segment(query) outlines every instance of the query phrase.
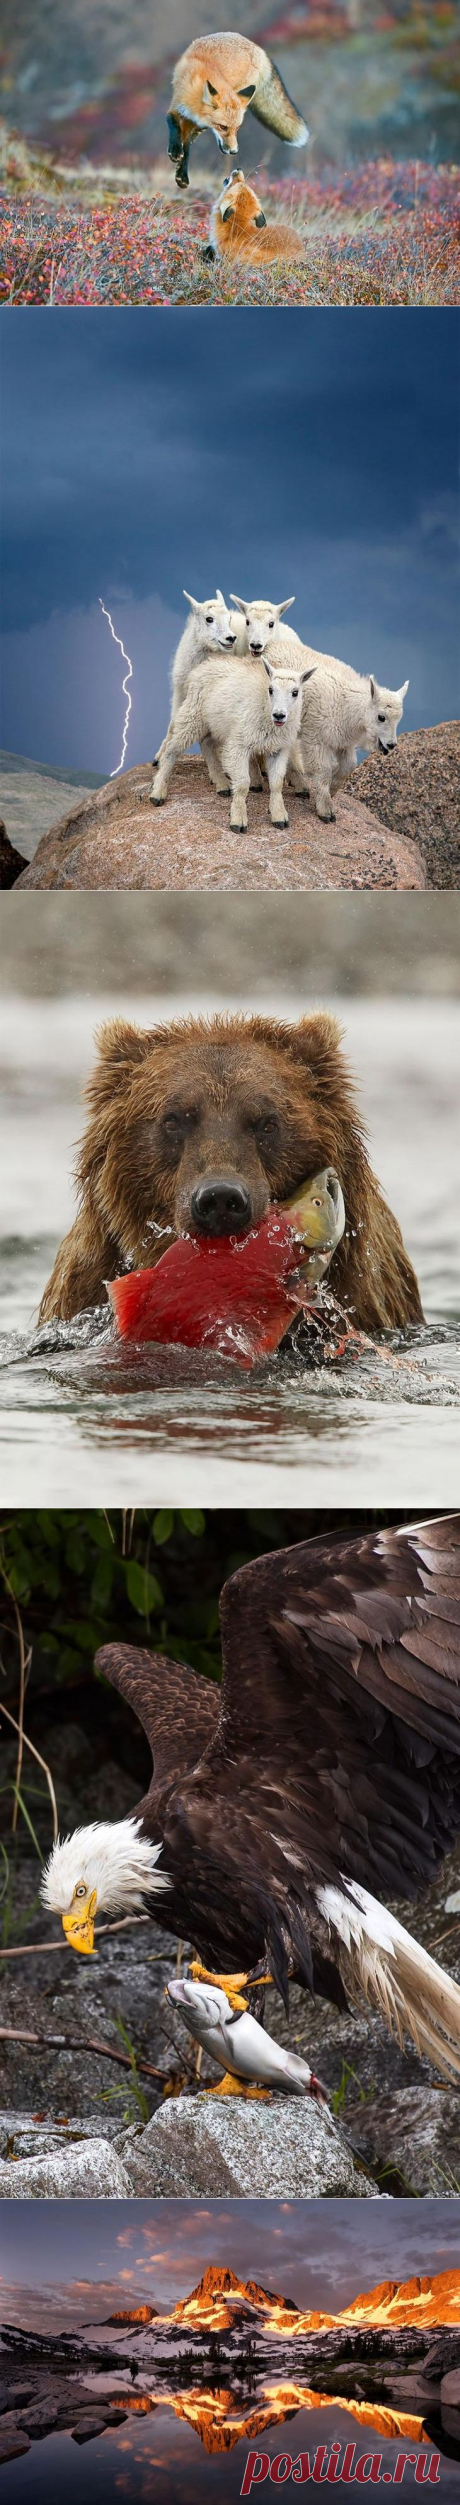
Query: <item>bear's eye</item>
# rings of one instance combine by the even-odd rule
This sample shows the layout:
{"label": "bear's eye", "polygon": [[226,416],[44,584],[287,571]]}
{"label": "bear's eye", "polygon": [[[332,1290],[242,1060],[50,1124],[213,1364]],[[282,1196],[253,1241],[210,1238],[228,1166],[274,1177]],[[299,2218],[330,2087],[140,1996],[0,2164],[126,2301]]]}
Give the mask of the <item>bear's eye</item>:
{"label": "bear's eye", "polygon": [[276,1114],[272,1113],[261,1117],[257,1120],[255,1125],[259,1139],[266,1140],[274,1137],[278,1130],[278,1119]]}
{"label": "bear's eye", "polygon": [[162,1130],[165,1138],[173,1144],[179,1142],[184,1128],[186,1117],[178,1113],[171,1113],[164,1116],[162,1123]]}
{"label": "bear's eye", "polygon": [[386,718],[385,714],[386,713],[382,712],[378,714],[378,723],[384,723]]}

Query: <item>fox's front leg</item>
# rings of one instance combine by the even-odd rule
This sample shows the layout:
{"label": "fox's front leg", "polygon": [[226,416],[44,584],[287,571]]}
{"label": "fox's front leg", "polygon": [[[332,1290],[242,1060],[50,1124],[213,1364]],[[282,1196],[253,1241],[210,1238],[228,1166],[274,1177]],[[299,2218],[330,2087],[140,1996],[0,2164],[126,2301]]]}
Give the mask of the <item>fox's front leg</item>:
{"label": "fox's front leg", "polygon": [[168,135],[168,155],[176,167],[176,182],[179,187],[188,187],[189,181],[188,167],[190,146],[198,134],[198,126],[174,110],[167,115]]}

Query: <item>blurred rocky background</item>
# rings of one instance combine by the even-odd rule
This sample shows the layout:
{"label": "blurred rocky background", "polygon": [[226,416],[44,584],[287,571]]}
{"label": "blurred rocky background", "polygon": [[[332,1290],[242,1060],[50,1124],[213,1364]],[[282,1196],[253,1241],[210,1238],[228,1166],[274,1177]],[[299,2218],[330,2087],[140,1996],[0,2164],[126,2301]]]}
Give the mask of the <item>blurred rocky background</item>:
{"label": "blurred rocky background", "polygon": [[301,1003],[326,999],[331,1006],[350,996],[458,996],[460,977],[458,940],[460,908],[452,893],[390,894],[361,892],[226,894],[224,911],[219,893],[158,891],[150,900],[134,893],[47,894],[45,898],[13,891],[3,911],[8,914],[7,942],[0,955],[0,997],[28,1000],[96,995],[105,1011],[106,1002],[124,994],[128,1008],[138,993],[145,1016],[148,999],[166,997],[181,1015],[185,1001],[205,993],[208,1006],[238,1000],[254,1013],[272,995],[277,1014],[289,1014],[288,999],[292,994],[292,1016],[300,1013]]}
{"label": "blurred rocky background", "polygon": [[[230,24],[260,41],[274,58],[310,129],[310,148],[290,157],[293,175],[327,164],[345,165],[367,158],[427,159],[433,163],[458,157],[459,0],[287,0],[271,12],[268,0],[254,0],[248,16],[247,0],[233,0]],[[68,160],[146,168],[165,159],[165,112],[169,101],[171,68],[183,48],[198,33],[226,28],[230,14],[225,0],[201,0],[191,15],[187,0],[170,0],[167,10],[144,0],[103,0],[75,0],[70,12],[65,0],[46,0],[38,12],[33,0],[4,0],[0,95],[6,123],[28,141]],[[286,171],[286,150],[247,114],[243,155],[248,168],[268,164],[275,172]],[[205,138],[200,144],[200,181],[216,172],[215,140]]]}

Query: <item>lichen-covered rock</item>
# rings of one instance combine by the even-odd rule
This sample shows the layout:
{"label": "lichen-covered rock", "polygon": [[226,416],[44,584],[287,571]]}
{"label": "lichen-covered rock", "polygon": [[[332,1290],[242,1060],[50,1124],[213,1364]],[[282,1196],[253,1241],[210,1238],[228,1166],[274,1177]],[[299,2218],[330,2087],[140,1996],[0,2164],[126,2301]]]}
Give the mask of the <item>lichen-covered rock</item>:
{"label": "lichen-covered rock", "polygon": [[353,2143],[384,2189],[392,2193],[458,2198],[460,2192],[459,2097],[456,2088],[436,2090],[422,2080],[420,2084],[382,2095],[378,2093],[353,2116]]}
{"label": "lichen-covered rock", "polygon": [[107,2138],[100,2136],[72,2145],[24,2158],[0,2160],[0,2199],[118,2199],[130,2192],[131,2186],[120,2157]]}
{"label": "lichen-covered rock", "polygon": [[44,2114],[38,2121],[25,2112],[0,2111],[0,2160],[39,2159],[91,2140],[112,2140],[117,2138],[120,2128],[119,2117],[104,2116],[103,2129],[100,2115],[90,2114],[84,2117],[70,2115],[58,2120]]}
{"label": "lichen-covered rock", "polygon": [[305,2099],[281,2099],[269,2103],[232,2098],[228,2102],[200,2094],[192,2099],[184,2097],[169,2100],[140,2133],[135,2130],[123,2135],[118,2143],[132,2191],[137,2195],[266,2197],[271,2198],[378,2197],[377,2189],[364,2172],[359,2172],[343,2137],[327,2110]]}

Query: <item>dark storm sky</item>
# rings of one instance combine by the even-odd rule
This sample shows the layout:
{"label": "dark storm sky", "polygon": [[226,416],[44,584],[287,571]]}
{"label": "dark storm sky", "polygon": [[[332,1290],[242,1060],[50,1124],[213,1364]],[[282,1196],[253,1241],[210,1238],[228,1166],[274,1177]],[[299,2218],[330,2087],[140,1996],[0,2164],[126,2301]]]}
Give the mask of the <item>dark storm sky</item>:
{"label": "dark storm sky", "polygon": [[0,2202],[0,2315],[41,2329],[45,2296],[48,2324],[98,2318],[115,2303],[122,2306],[149,2300],[165,2311],[192,2290],[207,2263],[219,2263],[295,2299],[301,2307],[338,2311],[360,2292],[388,2277],[399,2279],[458,2267],[458,2205],[447,2200],[368,2202],[183,2201],[159,2201],[27,2203]]}
{"label": "dark storm sky", "polygon": [[1,315],[3,380],[3,746],[52,764],[107,775],[120,754],[122,662],[97,603],[102,596],[135,666],[128,764],[150,758],[167,718],[168,666],[185,617],[183,585],[204,599],[216,589],[278,599],[297,594],[291,621],[305,637],[396,686],[410,676],[405,726],[448,718],[457,711],[458,600],[456,315],[448,310],[159,310],[26,310]]}

